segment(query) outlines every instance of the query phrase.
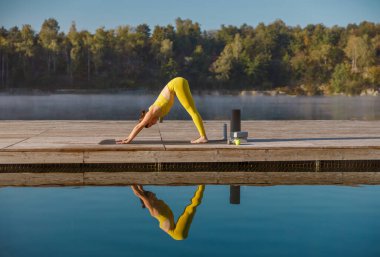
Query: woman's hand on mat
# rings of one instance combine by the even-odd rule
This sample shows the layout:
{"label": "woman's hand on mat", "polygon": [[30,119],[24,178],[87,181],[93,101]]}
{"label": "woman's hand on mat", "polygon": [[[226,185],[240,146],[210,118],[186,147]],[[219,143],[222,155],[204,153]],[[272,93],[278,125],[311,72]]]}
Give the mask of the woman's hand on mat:
{"label": "woman's hand on mat", "polygon": [[130,138],[126,138],[124,139],[116,140],[116,144],[128,144],[130,142],[129,139]]}
{"label": "woman's hand on mat", "polygon": [[140,196],[142,195],[141,190],[140,191],[137,185],[132,185],[131,187],[133,191],[135,194],[135,195]]}

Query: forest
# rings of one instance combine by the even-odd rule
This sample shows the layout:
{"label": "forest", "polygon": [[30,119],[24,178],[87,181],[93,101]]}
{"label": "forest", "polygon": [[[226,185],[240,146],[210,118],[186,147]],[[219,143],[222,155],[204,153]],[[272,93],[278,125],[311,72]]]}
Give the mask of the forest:
{"label": "forest", "polygon": [[174,25],[156,26],[152,29],[146,24],[135,26],[123,25],[113,29],[99,28],[93,33],[86,30],[78,30],[74,21],[66,33],[60,30],[59,22],[52,17],[44,21],[39,31],[26,24],[21,27],[0,28],[0,91],[10,91],[20,89],[53,91],[58,89],[101,90],[121,89],[126,90],[157,90],[163,87],[170,78],[181,76],[188,79],[192,89],[199,91],[206,90],[237,91],[247,90],[264,91],[275,91],[298,95],[327,95],[340,94],[355,95],[367,90],[378,91],[380,86],[380,24],[364,21],[359,24],[349,24],[345,27],[337,26],[328,27],[322,24],[311,24],[304,27],[286,25],[281,19],[268,24],[260,23],[256,26],[244,24],[240,26],[224,25],[215,30],[202,30],[200,24],[189,19],[176,18]]}

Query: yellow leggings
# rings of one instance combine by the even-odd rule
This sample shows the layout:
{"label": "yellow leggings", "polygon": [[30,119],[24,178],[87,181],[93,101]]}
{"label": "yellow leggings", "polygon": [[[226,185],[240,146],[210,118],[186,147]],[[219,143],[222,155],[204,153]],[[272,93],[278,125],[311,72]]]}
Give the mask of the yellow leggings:
{"label": "yellow leggings", "polygon": [[167,85],[170,91],[175,93],[183,107],[184,107],[191,117],[200,135],[201,136],[205,137],[206,135],[203,123],[203,121],[200,115],[195,106],[195,104],[190,91],[189,85],[187,80],[181,77],[177,77],[173,79],[172,79]]}
{"label": "yellow leggings", "polygon": [[190,227],[191,224],[193,219],[196,212],[196,208],[200,205],[205,187],[204,185],[199,185],[192,199],[190,204],[186,207],[183,213],[177,221],[176,226],[174,230],[169,230],[168,233],[173,238],[177,240],[182,240],[186,238],[187,238]]}

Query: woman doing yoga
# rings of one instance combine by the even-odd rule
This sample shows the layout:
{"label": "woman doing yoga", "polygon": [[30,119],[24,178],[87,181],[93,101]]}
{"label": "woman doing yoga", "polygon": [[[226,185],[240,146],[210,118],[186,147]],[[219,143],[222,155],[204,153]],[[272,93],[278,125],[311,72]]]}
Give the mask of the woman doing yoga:
{"label": "woman doing yoga", "polygon": [[127,144],[131,142],[144,127],[148,128],[157,123],[158,118],[166,116],[173,105],[174,101],[174,96],[176,95],[182,105],[190,115],[200,135],[199,139],[192,140],[191,143],[207,143],[208,141],[203,124],[202,119],[195,106],[190,90],[189,85],[187,80],[181,77],[176,77],[169,82],[164,88],[159,95],[157,99],[149,108],[149,112],[142,111],[142,113],[138,123],[127,138],[115,141],[118,144]]}
{"label": "woman doing yoga", "polygon": [[143,206],[147,208],[152,216],[157,219],[159,223],[159,227],[174,239],[177,240],[182,240],[187,238],[191,224],[196,212],[197,207],[201,204],[203,193],[205,189],[205,185],[199,185],[196,190],[190,204],[185,208],[182,214],[175,223],[174,216],[172,211],[168,205],[162,200],[159,200],[154,193],[149,191],[145,191],[141,185],[133,185],[132,189],[135,195],[139,197],[143,204]]}

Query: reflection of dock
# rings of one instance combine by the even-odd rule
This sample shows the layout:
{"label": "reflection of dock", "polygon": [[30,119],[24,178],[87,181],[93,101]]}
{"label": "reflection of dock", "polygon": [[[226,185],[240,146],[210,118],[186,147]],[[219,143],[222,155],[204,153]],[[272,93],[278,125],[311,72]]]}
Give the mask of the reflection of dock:
{"label": "reflection of dock", "polygon": [[249,142],[239,146],[227,145],[223,139],[223,124],[230,121],[206,121],[205,126],[210,140],[209,144],[195,145],[189,144],[190,140],[197,137],[197,131],[191,121],[165,121],[149,129],[144,129],[131,145],[115,145],[111,139],[126,137],[136,123],[131,121],[0,121],[0,185],[71,185],[98,184],[102,185],[139,183],[146,184],[185,184],[200,183],[223,184],[353,184],[361,183],[380,184],[380,121],[242,121],[242,130],[249,132]]}

